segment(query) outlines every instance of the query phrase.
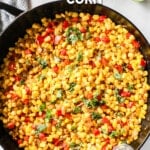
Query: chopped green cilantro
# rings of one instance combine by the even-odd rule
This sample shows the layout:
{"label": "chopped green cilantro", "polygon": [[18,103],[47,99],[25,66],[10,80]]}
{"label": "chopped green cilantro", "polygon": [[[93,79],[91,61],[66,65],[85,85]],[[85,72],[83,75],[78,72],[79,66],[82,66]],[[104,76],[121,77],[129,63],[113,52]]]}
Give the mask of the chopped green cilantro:
{"label": "chopped green cilantro", "polygon": [[45,124],[41,124],[37,126],[35,133],[38,134],[42,132],[46,129],[46,125]]}
{"label": "chopped green cilantro", "polygon": [[114,78],[120,80],[122,79],[122,75],[120,73],[116,72],[115,74],[114,72]]}
{"label": "chopped green cilantro", "polygon": [[51,110],[47,110],[46,113],[45,121],[48,122],[52,119],[52,111]]}
{"label": "chopped green cilantro", "polygon": [[81,52],[79,52],[77,57],[77,61],[79,61],[79,62],[83,60],[83,53]]}
{"label": "chopped green cilantro", "polygon": [[75,114],[80,113],[82,112],[81,107],[77,106],[73,109],[73,113]]}
{"label": "chopped green cilantro", "polygon": [[66,35],[68,43],[74,44],[79,40],[83,40],[83,37],[79,29],[75,27],[69,27],[67,31],[66,30]]}
{"label": "chopped green cilantro", "polygon": [[92,98],[94,99],[88,100],[84,99],[83,101],[85,105],[89,108],[93,108],[97,107],[101,105],[99,100],[96,98]]}
{"label": "chopped green cilantro", "polygon": [[44,111],[45,107],[46,109],[46,104],[44,103],[42,103],[39,108],[41,110],[39,111]]}
{"label": "chopped green cilantro", "polygon": [[110,137],[114,138],[119,136],[118,132],[116,131],[112,131],[110,135]]}
{"label": "chopped green cilantro", "polygon": [[25,84],[25,80],[21,79],[23,80],[20,80],[20,85],[24,85]]}
{"label": "chopped green cilantro", "polygon": [[93,118],[91,119],[97,120],[101,118],[101,117],[100,113],[96,112],[92,112],[91,117]]}
{"label": "chopped green cilantro", "polygon": [[80,148],[80,144],[78,144],[73,142],[70,144],[70,148],[73,150],[79,150]]}
{"label": "chopped green cilantro", "polygon": [[75,88],[76,84],[77,83],[74,82],[70,83],[69,88],[68,90],[71,92],[74,91],[74,86]]}
{"label": "chopped green cilantro", "polygon": [[125,98],[121,96],[120,97],[119,90],[117,89],[115,89],[115,94],[116,98],[119,103],[123,103],[125,100]]}
{"label": "chopped green cilantro", "polygon": [[42,69],[46,68],[48,64],[47,65],[47,61],[42,59],[43,58],[38,58],[38,61],[42,68]]}
{"label": "chopped green cilantro", "polygon": [[71,128],[72,131],[76,131],[77,127],[78,126],[72,125]]}
{"label": "chopped green cilantro", "polygon": [[129,84],[127,88],[128,88],[129,91],[132,91],[134,89],[134,85],[130,84]]}

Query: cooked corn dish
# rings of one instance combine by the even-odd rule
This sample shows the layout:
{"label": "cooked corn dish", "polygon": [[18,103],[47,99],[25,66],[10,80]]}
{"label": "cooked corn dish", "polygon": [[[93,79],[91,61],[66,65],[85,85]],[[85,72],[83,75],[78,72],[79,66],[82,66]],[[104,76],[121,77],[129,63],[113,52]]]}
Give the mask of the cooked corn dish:
{"label": "cooked corn dish", "polygon": [[141,128],[141,122],[145,117],[147,109],[147,102],[149,86],[147,80],[146,61],[140,51],[140,42],[136,40],[134,35],[127,30],[124,26],[115,24],[111,19],[106,16],[96,14],[92,15],[88,13],[65,12],[61,14],[56,14],[54,19],[42,18],[41,23],[34,23],[31,28],[27,29],[24,37],[18,39],[14,47],[10,47],[7,55],[4,59],[4,63],[1,65],[0,78],[0,85],[1,119],[5,127],[18,145],[26,150],[111,150],[120,143],[125,143],[129,144],[133,141],[137,139]]}

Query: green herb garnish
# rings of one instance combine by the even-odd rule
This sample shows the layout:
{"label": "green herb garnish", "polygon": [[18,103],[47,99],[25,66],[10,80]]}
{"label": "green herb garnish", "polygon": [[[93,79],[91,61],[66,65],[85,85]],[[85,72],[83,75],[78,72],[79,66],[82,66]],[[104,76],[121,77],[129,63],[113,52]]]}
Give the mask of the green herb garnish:
{"label": "green herb garnish", "polygon": [[117,89],[115,89],[115,94],[116,98],[119,103],[123,103],[125,100],[125,98],[120,96],[119,90]]}
{"label": "green herb garnish", "polygon": [[134,85],[129,84],[128,87],[127,87],[130,92],[134,89]]}
{"label": "green herb garnish", "polygon": [[48,64],[47,64],[46,60],[41,59],[43,58],[38,58],[38,61],[39,63],[42,67],[42,69],[46,68]]}
{"label": "green herb garnish", "polygon": [[77,127],[78,126],[72,125],[71,128],[72,131],[76,131]]}
{"label": "green herb garnish", "polygon": [[23,80],[20,80],[20,85],[24,85],[25,84],[25,80],[21,79]]}
{"label": "green herb garnish", "polygon": [[99,106],[99,104],[100,104],[98,99],[97,98],[93,98],[91,101],[92,106],[93,108]]}
{"label": "green herb garnish", "polygon": [[96,98],[92,98],[94,99],[88,100],[84,99],[83,101],[85,105],[89,108],[95,108],[101,105],[99,100]]}
{"label": "green herb garnish", "polygon": [[118,72],[114,73],[115,80],[116,79],[121,80],[122,79],[122,75],[119,73]]}
{"label": "green herb garnish", "polygon": [[73,113],[75,114],[80,113],[82,112],[81,107],[77,106],[73,109]]}
{"label": "green herb garnish", "polygon": [[107,104],[106,103],[104,100],[100,100],[99,103],[100,106]]}
{"label": "green herb garnish", "polygon": [[47,110],[46,113],[45,121],[48,122],[52,119],[52,111],[51,110]]}
{"label": "green herb garnish", "polygon": [[89,32],[88,31],[85,35],[86,40],[90,39],[91,37],[91,33]]}
{"label": "green herb garnish", "polygon": [[101,117],[100,113],[96,112],[92,112],[91,117],[93,118],[91,119],[97,120],[101,118]]}
{"label": "green herb garnish", "polygon": [[79,61],[79,62],[83,60],[83,53],[81,52],[79,52],[77,57],[77,61]]}
{"label": "green herb garnish", "polygon": [[75,27],[69,27],[67,31],[66,30],[66,35],[68,43],[74,44],[79,40],[83,40],[83,37],[79,29]]}
{"label": "green herb garnish", "polygon": [[41,112],[44,111],[45,107],[46,109],[46,104],[44,103],[42,103],[39,108]]}
{"label": "green herb garnish", "polygon": [[110,137],[114,138],[119,136],[117,131],[112,131],[110,135]]}
{"label": "green herb garnish", "polygon": [[73,150],[79,150],[80,148],[80,144],[74,143],[74,142],[70,144],[70,148]]}
{"label": "green herb garnish", "polygon": [[71,84],[70,82],[69,89],[67,89],[71,92],[75,90],[74,89],[76,85],[75,81],[74,83],[73,81]]}
{"label": "green herb garnish", "polygon": [[45,124],[41,124],[37,126],[35,133],[38,134],[42,132],[46,129],[46,125]]}

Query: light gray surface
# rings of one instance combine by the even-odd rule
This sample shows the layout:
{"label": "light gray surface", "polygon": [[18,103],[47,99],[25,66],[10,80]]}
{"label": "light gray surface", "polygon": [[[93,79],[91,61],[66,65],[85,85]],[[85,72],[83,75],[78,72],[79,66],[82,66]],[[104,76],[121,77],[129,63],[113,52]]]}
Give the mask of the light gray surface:
{"label": "light gray surface", "polygon": [[[137,2],[130,0],[103,0],[103,4],[119,12],[129,19],[131,22],[135,24],[138,29],[142,32],[149,42],[150,44],[150,0],[144,0],[144,2]],[[39,5],[50,1],[55,1],[53,0],[32,0],[32,7],[34,7]],[[142,150],[150,150],[150,136],[148,139],[141,149]],[[101,2],[101,0],[98,0],[98,2]]]}

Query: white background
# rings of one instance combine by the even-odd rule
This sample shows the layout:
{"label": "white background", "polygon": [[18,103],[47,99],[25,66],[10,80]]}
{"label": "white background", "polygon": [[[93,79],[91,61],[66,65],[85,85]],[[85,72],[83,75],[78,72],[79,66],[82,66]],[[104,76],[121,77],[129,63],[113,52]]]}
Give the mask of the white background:
{"label": "white background", "polygon": [[[150,44],[150,0],[144,0],[144,2],[136,2],[132,0],[103,0],[103,4],[113,9],[114,9],[122,14],[126,17],[133,23],[137,26],[144,35],[149,42]],[[55,1],[53,0],[32,0],[32,8],[44,3],[52,1]],[[140,149],[143,150],[150,150],[150,136],[149,138],[142,148]],[[98,0],[99,4],[101,1],[102,0]]]}

